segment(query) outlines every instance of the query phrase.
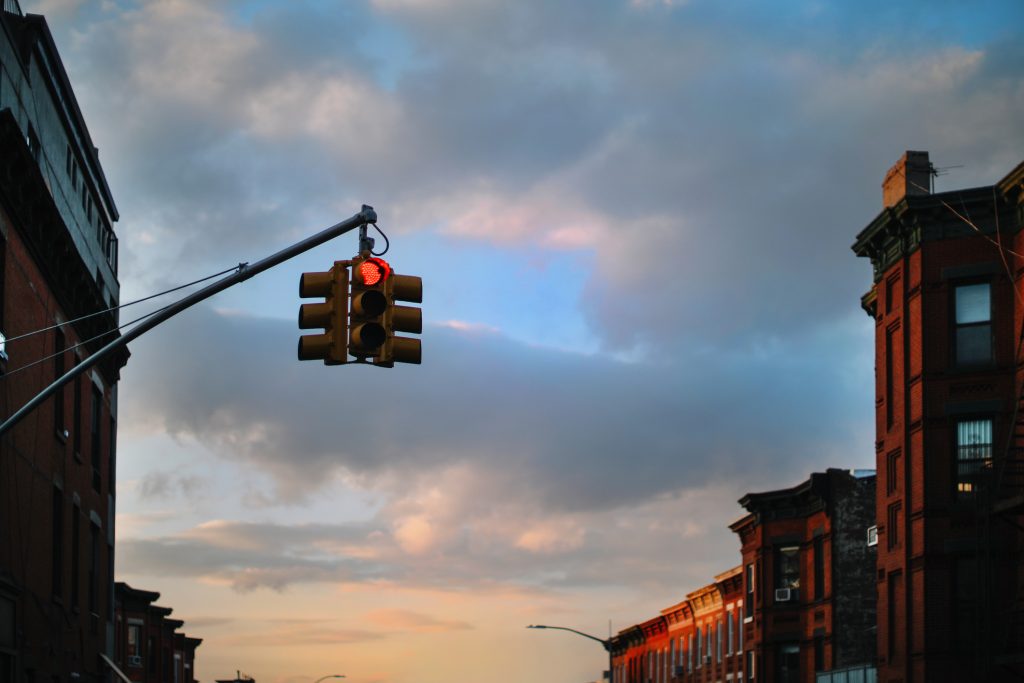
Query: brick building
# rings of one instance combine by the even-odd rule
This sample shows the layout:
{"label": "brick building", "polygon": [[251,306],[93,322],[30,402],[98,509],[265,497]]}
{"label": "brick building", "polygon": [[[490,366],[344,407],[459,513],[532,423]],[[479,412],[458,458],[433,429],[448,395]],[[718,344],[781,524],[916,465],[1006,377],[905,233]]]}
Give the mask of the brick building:
{"label": "brick building", "polygon": [[819,671],[872,666],[875,658],[875,546],[868,544],[867,531],[874,526],[875,473],[853,473],[832,468],[823,473],[815,473],[806,481],[789,489],[747,494],[739,502],[750,513],[730,526],[741,540],[744,596],[743,631],[746,680],[764,680],[782,683],[812,683]]}
{"label": "brick building", "polygon": [[754,681],[812,683],[820,672],[846,670],[869,676],[875,657],[875,552],[868,540],[868,530],[874,526],[875,473],[829,469],[792,488],[746,495],[739,501],[749,512],[730,527],[740,538],[742,564],[715,577],[713,582],[687,594],[684,600],[661,611],[660,615],[624,630],[611,639],[614,683],[708,683],[720,681]]}
{"label": "brick building", "polygon": [[932,166],[927,152],[908,151],[884,178],[882,210],[857,237],[853,252],[872,261],[874,283],[861,302],[876,326],[876,456],[878,475],[878,660],[880,681],[1002,680],[1024,676],[1024,592],[1021,563],[1024,498],[1024,426],[1020,412],[1024,375],[1022,371],[1024,242],[1024,162],[995,185],[940,193],[931,193]]}
{"label": "brick building", "polygon": [[154,604],[161,595],[157,592],[136,589],[122,582],[116,582],[115,587],[115,638],[114,659],[121,672],[133,683],[195,683],[194,671],[195,651],[202,641],[179,632],[184,624],[182,620],[169,618],[173,609]]}
{"label": "brick building", "polygon": [[739,630],[742,602],[740,566],[716,577],[714,582],[688,594],[682,602],[662,610],[659,616],[624,630],[611,639],[614,682],[668,683],[672,681],[699,683],[738,678],[741,674],[741,643]]}
{"label": "brick building", "polygon": [[[7,416],[98,346],[95,336],[117,329],[116,313],[99,313],[118,303],[117,242],[111,227],[118,214],[92,142],[46,22],[41,16],[23,15],[16,0],[5,0],[0,11],[0,343],[0,413]],[[6,501],[0,516],[0,681],[97,681],[110,674],[103,658],[112,655],[113,612],[114,470],[118,371],[128,357],[123,351],[66,386],[0,440],[0,500]],[[44,333],[18,338],[43,329]]]}

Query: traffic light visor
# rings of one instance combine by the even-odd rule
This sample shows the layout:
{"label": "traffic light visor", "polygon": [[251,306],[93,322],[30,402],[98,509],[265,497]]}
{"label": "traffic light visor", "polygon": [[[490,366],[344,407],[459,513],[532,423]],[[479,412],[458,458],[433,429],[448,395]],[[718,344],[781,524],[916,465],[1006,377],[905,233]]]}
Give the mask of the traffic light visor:
{"label": "traffic light visor", "polygon": [[386,280],[391,272],[390,266],[387,262],[380,258],[372,257],[361,262],[358,267],[359,271],[359,277],[363,285],[370,286],[374,286],[380,284]]}

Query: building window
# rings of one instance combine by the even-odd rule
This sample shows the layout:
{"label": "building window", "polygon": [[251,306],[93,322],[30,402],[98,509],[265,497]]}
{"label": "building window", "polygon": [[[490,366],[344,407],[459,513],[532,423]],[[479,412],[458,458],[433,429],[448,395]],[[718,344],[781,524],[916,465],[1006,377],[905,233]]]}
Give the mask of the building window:
{"label": "building window", "polygon": [[77,375],[73,382],[73,420],[72,424],[73,440],[73,450],[75,458],[80,461],[82,449],[81,444],[82,418],[81,375]]}
{"label": "building window", "polygon": [[894,370],[894,360],[893,356],[895,351],[894,337],[897,328],[888,328],[885,333],[885,395],[884,399],[885,403],[886,423],[887,429],[891,429],[894,424],[894,387],[895,383]]}
{"label": "building window", "polygon": [[91,614],[99,614],[99,580],[100,546],[99,542],[100,534],[100,530],[98,525],[90,523],[90,552],[88,572],[88,609]]}
{"label": "building window", "polygon": [[956,444],[957,460],[957,495],[961,498],[969,498],[976,492],[981,477],[990,471],[993,448],[993,440],[992,436],[993,426],[991,419],[958,421],[957,426],[957,440]]}
{"label": "building window", "polygon": [[744,602],[744,616],[748,618],[752,617],[753,613],[755,586],[755,566],[753,562],[746,565],[746,596]]}
{"label": "building window", "polygon": [[63,533],[64,498],[60,488],[55,485],[53,489],[52,512],[52,556],[51,577],[52,593],[54,597],[60,599],[62,595],[63,555],[64,542]]}
{"label": "building window", "polygon": [[965,655],[973,653],[976,645],[975,635],[978,601],[976,558],[971,557],[959,557],[955,559],[953,585],[955,649]]}
{"label": "building window", "polygon": [[752,650],[747,652],[745,670],[745,675],[747,683],[754,681],[756,672],[755,669],[756,656],[755,652]]}
{"label": "building window", "polygon": [[814,653],[814,669],[816,672],[825,670],[825,656],[824,639],[820,636],[816,636],[813,641]]}
{"label": "building window", "polygon": [[90,422],[91,444],[92,488],[97,492],[101,492],[101,440],[102,394],[99,388],[93,383],[91,394],[91,418]]}
{"label": "building window", "polygon": [[814,537],[813,548],[814,594],[814,599],[817,600],[823,599],[825,594],[825,568],[824,545],[824,539],[822,536]]}
{"label": "building window", "polygon": [[887,454],[886,479],[886,490],[887,494],[893,494],[898,490],[900,478],[901,462],[901,449],[895,449]]}
{"label": "building window", "polygon": [[30,152],[33,158],[37,163],[40,161],[41,153],[41,144],[33,127],[29,125],[27,138],[26,139]]}
{"label": "building window", "polygon": [[141,626],[137,624],[129,624],[127,628],[127,650],[126,652],[128,664],[132,666],[136,666],[140,663],[139,659],[141,655],[140,649],[141,645]]}
{"label": "building window", "polygon": [[[800,585],[799,546],[778,547],[775,552],[775,589],[783,589],[798,590]],[[791,593],[790,600],[795,599]]]}
{"label": "building window", "polygon": [[[57,435],[62,439],[66,438],[65,415],[65,393],[66,389],[63,387],[54,394],[54,424]],[[60,378],[65,372],[65,353],[66,343],[63,331],[59,329],[55,331],[54,350],[54,379]]]}
{"label": "building window", "polygon": [[721,664],[723,651],[723,624],[721,619],[718,619],[716,626],[716,661]]}
{"label": "building window", "polygon": [[696,657],[697,663],[696,665],[698,669],[702,666],[703,646],[702,630],[699,625],[696,630],[696,644],[697,648]]}
{"label": "building window", "polygon": [[900,542],[900,534],[902,522],[902,502],[896,502],[888,505],[886,535],[888,549],[896,548]]}
{"label": "building window", "polygon": [[694,652],[695,644],[694,635],[690,633],[689,637],[689,641],[687,651],[687,668],[688,672],[692,672],[694,667]]}
{"label": "building window", "polygon": [[955,287],[955,357],[957,366],[971,366],[991,363],[993,358],[991,316],[991,285],[987,283],[980,283]]}
{"label": "building window", "polygon": [[799,645],[792,643],[778,645],[776,651],[776,675],[775,680],[779,683],[799,683],[800,679],[799,654]]}
{"label": "building window", "polygon": [[727,612],[727,654],[732,655],[734,651],[734,614],[731,612]]}
{"label": "building window", "polygon": [[80,548],[80,519],[81,513],[80,508],[76,505],[72,505],[71,532],[71,580],[70,601],[72,609],[76,610],[79,608],[80,590],[80,577],[79,570]]}

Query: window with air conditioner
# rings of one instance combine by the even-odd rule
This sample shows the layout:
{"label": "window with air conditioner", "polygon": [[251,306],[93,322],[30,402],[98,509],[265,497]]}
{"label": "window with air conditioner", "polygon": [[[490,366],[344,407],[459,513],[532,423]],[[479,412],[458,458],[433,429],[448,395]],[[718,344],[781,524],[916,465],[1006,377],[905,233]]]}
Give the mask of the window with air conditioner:
{"label": "window with air conditioner", "polygon": [[797,599],[800,585],[799,546],[779,546],[775,551],[775,602],[791,602]]}

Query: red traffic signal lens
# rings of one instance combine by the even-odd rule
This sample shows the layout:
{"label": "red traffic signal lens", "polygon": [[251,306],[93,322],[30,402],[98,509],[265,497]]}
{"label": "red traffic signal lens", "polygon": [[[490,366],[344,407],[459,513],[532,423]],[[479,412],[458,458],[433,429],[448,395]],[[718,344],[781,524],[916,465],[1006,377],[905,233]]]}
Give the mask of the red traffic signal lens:
{"label": "red traffic signal lens", "polygon": [[367,286],[373,286],[381,283],[387,279],[391,272],[391,269],[388,263],[382,259],[373,257],[365,260],[359,265],[359,273],[362,283]]}

